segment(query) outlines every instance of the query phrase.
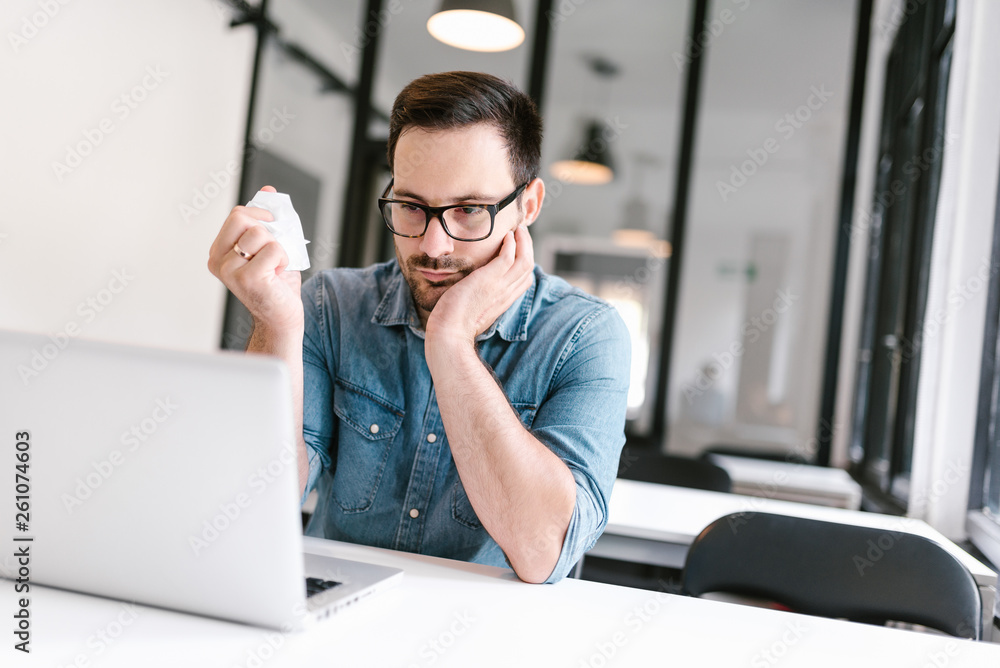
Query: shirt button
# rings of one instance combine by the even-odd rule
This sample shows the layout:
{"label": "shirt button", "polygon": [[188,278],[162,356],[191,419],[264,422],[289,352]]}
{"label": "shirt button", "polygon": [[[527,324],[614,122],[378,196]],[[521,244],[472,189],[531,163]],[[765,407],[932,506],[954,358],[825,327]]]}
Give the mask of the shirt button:
{"label": "shirt button", "polygon": [[418,509],[414,508],[409,511],[410,518],[416,519],[419,515],[419,513]]}
{"label": "shirt button", "polygon": [[430,443],[435,443],[437,439],[436,434],[432,433],[431,433],[427,435],[426,440]]}
{"label": "shirt button", "polygon": [[379,426],[376,424],[372,424],[370,427],[370,432],[373,434],[377,434],[379,431]]}

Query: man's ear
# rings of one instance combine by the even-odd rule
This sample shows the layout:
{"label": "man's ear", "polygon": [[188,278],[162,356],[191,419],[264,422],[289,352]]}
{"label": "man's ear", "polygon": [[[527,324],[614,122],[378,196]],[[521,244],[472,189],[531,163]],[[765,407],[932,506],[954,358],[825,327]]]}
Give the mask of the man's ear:
{"label": "man's ear", "polygon": [[543,202],[545,194],[545,185],[541,178],[536,177],[528,185],[522,194],[523,224],[527,226],[531,225],[537,218],[540,212]]}

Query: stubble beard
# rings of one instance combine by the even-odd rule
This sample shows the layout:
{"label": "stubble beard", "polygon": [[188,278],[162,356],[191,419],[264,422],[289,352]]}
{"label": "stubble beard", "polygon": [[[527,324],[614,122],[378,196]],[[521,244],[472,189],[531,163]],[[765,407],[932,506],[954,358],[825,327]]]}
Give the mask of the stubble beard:
{"label": "stubble beard", "polygon": [[[400,256],[398,249],[395,249],[396,258],[411,292],[414,301],[418,308],[427,312],[431,312],[438,301],[447,289],[472,272],[475,267],[447,256],[433,259],[425,254],[409,256],[405,261]],[[442,282],[430,282],[418,273],[418,269],[457,271],[461,275],[457,278]]]}

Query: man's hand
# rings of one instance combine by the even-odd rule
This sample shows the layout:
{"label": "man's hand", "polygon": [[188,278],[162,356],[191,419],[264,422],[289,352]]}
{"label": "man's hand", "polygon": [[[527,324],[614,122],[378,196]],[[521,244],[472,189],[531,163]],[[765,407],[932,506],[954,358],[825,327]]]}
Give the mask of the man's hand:
{"label": "man's hand", "polygon": [[[283,248],[260,222],[273,220],[272,214],[263,208],[236,206],[231,211],[209,251],[208,267],[247,308],[253,317],[255,325],[271,332],[282,333],[301,329],[303,321],[303,309],[300,296],[301,274],[297,271],[285,271],[289,259]],[[247,259],[236,253],[235,244],[251,257]],[[276,192],[272,186],[266,186],[262,190]]]}
{"label": "man's hand", "polygon": [[531,285],[534,266],[533,247],[529,232],[525,226],[519,225],[512,231],[506,234],[497,257],[453,285],[441,297],[431,312],[426,325],[426,335],[428,342],[446,339],[473,342],[476,336],[484,331],[512,305]]}

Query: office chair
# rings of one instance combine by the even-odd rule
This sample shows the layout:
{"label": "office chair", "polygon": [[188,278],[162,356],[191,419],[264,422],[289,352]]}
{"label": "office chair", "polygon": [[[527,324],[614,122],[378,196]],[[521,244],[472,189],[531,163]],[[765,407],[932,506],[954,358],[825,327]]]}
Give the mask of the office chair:
{"label": "office chair", "polygon": [[889,620],[926,626],[962,638],[981,639],[981,596],[975,581],[964,565],[940,545],[920,535],[764,513],[735,513],[718,519],[704,529],[694,541],[688,553],[682,577],[682,594],[697,596],[716,591],[771,600],[801,613],[883,625]]}
{"label": "office chair", "polygon": [[731,492],[732,482],[727,472],[722,468],[708,461],[661,454],[657,452],[640,452],[626,447],[621,454],[618,474],[619,478],[721,492]]}

